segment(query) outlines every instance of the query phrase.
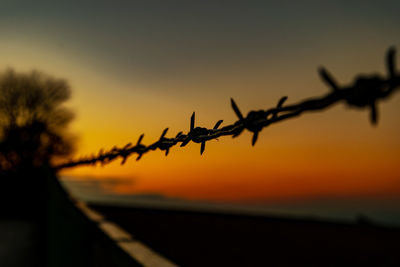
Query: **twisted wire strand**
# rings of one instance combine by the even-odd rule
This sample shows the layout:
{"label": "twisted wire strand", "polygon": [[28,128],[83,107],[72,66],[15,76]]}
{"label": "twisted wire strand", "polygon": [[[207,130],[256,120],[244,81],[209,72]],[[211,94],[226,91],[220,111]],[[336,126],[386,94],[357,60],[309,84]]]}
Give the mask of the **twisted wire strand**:
{"label": "twisted wire strand", "polygon": [[287,96],[282,97],[278,102],[276,106],[266,110],[250,111],[246,117],[243,116],[235,101],[231,98],[231,107],[239,119],[234,123],[219,128],[223,121],[219,120],[213,128],[195,127],[195,114],[194,111],[190,119],[190,131],[187,133],[180,132],[173,138],[166,138],[168,127],[163,131],[159,139],[153,143],[147,146],[141,143],[145,134],[142,134],[134,146],[130,143],[121,148],[115,147],[108,151],[100,150],[98,154],[88,157],[83,157],[76,160],[71,160],[54,167],[57,169],[62,169],[86,165],[107,164],[119,158],[122,158],[121,164],[124,164],[128,158],[134,154],[138,154],[136,160],[141,159],[144,154],[154,150],[160,150],[165,151],[165,155],[168,155],[170,149],[180,143],[180,148],[185,146],[190,142],[201,143],[200,152],[202,155],[205,149],[206,142],[224,136],[238,137],[245,129],[253,133],[252,142],[254,146],[258,138],[258,134],[266,127],[278,122],[299,116],[306,112],[322,110],[340,102],[344,102],[351,107],[370,109],[370,120],[372,124],[377,124],[378,118],[378,110],[377,105],[378,101],[385,99],[392,95],[400,86],[400,77],[396,72],[395,54],[396,54],[395,48],[391,47],[386,54],[386,63],[387,73],[384,77],[378,74],[368,75],[357,75],[352,85],[341,87],[327,70],[321,66],[319,69],[319,74],[322,79],[331,90],[325,96],[307,99],[296,104],[288,105],[284,106]]}

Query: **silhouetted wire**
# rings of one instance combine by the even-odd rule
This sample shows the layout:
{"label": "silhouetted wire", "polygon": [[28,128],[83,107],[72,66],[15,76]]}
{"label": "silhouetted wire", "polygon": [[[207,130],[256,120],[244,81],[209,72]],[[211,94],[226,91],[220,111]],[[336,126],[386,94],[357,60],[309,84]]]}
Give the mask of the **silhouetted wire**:
{"label": "silhouetted wire", "polygon": [[372,124],[376,124],[378,120],[378,115],[377,102],[387,98],[393,94],[400,86],[400,76],[396,74],[395,57],[395,48],[390,48],[387,53],[386,58],[387,75],[384,77],[377,74],[371,75],[360,75],[356,77],[354,82],[351,86],[343,87],[339,86],[331,74],[323,67],[319,67],[319,75],[331,90],[329,93],[319,98],[311,98],[296,104],[284,106],[287,97],[285,96],[280,99],[275,107],[266,110],[250,111],[246,117],[243,116],[235,101],[231,98],[231,105],[238,119],[234,124],[229,125],[219,128],[223,121],[219,120],[212,129],[201,127],[195,127],[195,114],[194,111],[190,119],[190,131],[186,134],[180,132],[173,138],[166,138],[168,127],[163,131],[159,139],[152,144],[146,146],[141,143],[145,134],[142,134],[134,146],[130,143],[121,148],[115,147],[106,152],[102,150],[96,155],[66,162],[57,166],[56,169],[61,169],[85,165],[95,165],[96,163],[107,164],[121,157],[123,165],[132,154],[137,154],[137,161],[147,152],[159,149],[165,151],[165,155],[168,155],[170,149],[174,146],[180,143],[180,147],[186,146],[189,142],[193,142],[201,144],[200,154],[204,153],[206,142],[224,136],[238,137],[245,129],[253,133],[252,142],[252,146],[256,143],[259,132],[266,127],[278,122],[301,115],[305,112],[322,110],[342,101],[351,107],[370,109],[370,120]]}

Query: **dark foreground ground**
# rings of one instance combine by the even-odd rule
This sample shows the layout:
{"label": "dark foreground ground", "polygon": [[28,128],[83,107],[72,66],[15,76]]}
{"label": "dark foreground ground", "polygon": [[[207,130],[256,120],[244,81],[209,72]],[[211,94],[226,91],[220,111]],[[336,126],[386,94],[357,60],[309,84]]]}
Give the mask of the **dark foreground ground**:
{"label": "dark foreground ground", "polygon": [[319,221],[262,216],[252,216],[192,211],[171,210],[146,208],[105,206],[96,204],[90,206],[105,215],[108,219],[117,223],[131,233],[137,238],[176,263],[182,266],[330,266],[400,266],[400,228],[382,227],[361,222],[357,224],[336,223]]}

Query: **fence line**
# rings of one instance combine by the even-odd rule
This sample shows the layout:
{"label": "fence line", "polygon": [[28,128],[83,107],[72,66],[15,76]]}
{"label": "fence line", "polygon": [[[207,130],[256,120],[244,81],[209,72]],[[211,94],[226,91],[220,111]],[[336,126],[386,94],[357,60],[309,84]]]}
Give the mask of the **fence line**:
{"label": "fence line", "polygon": [[299,116],[305,112],[322,110],[342,101],[351,107],[364,108],[370,108],[370,119],[372,124],[376,124],[378,120],[378,110],[377,106],[378,100],[382,100],[387,98],[393,94],[400,86],[400,77],[396,72],[395,55],[396,53],[395,48],[390,48],[386,55],[386,59],[387,75],[383,76],[377,74],[371,75],[357,75],[354,82],[351,86],[340,87],[331,74],[323,66],[319,70],[319,74],[322,79],[331,90],[329,93],[319,98],[310,98],[295,104],[283,106],[288,97],[285,96],[280,99],[275,107],[266,110],[250,111],[246,117],[243,116],[235,101],[231,98],[231,105],[238,119],[235,123],[219,128],[223,121],[219,120],[212,129],[201,127],[195,127],[195,114],[194,111],[190,119],[190,131],[186,134],[180,132],[173,138],[166,138],[168,127],[163,131],[159,139],[152,144],[147,146],[141,143],[144,134],[141,135],[134,146],[130,143],[121,148],[115,147],[110,150],[105,152],[101,149],[98,155],[71,160],[55,167],[57,169],[61,169],[85,165],[95,165],[96,163],[107,164],[119,158],[123,158],[121,164],[125,163],[128,157],[137,154],[137,161],[146,153],[158,149],[164,151],[167,156],[171,148],[179,143],[181,147],[186,146],[189,142],[193,142],[201,144],[200,152],[202,155],[205,149],[206,142],[224,136],[238,137],[245,129],[253,133],[252,142],[253,146],[256,142],[260,131],[272,124],[291,118]]}

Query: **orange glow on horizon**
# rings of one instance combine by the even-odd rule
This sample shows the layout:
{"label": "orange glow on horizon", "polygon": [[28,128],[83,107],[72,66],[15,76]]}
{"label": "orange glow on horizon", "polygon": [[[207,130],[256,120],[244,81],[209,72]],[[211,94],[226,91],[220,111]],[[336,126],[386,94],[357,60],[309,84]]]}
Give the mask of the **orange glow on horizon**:
{"label": "orange glow on horizon", "polygon": [[[288,103],[292,103],[311,97],[323,95],[329,90],[320,80],[316,73],[317,66],[326,63],[343,85],[350,82],[354,75],[365,72],[383,71],[383,55],[388,45],[393,43],[392,39],[380,40],[365,48],[363,39],[353,41],[347,48],[339,38],[331,47],[321,46],[319,50],[294,45],[293,50],[304,58],[293,63],[293,58],[287,56],[289,49],[277,50],[263,56],[266,62],[248,60],[241,65],[241,58],[218,62],[218,72],[211,64],[188,70],[179,68],[184,74],[155,77],[150,73],[146,79],[138,76],[135,68],[121,76],[118,66],[112,71],[95,61],[91,61],[81,53],[52,45],[48,37],[39,40],[17,35],[15,30],[10,33],[0,44],[0,54],[4,68],[8,65],[20,71],[36,68],[55,76],[67,79],[72,85],[73,97],[69,105],[78,115],[70,130],[80,136],[76,156],[97,153],[101,148],[110,149],[115,145],[122,146],[129,142],[135,143],[140,134],[145,133],[143,143],[148,144],[158,139],[163,129],[169,127],[168,137],[189,129],[189,119],[192,112],[196,110],[196,126],[212,127],[218,119],[224,119],[224,125],[233,122],[236,118],[229,105],[229,98],[233,97],[243,112],[275,106],[281,96],[289,95]],[[368,112],[350,109],[341,104],[318,113],[312,113],[269,127],[262,131],[255,147],[250,146],[251,135],[246,133],[235,139],[225,138],[207,143],[205,154],[200,157],[198,144],[191,144],[184,148],[174,147],[167,158],[160,151],[148,153],[137,163],[132,156],[123,167],[118,162],[102,167],[83,167],[63,171],[61,175],[119,178],[123,177],[134,179],[134,184],[115,187],[114,191],[120,194],[149,192],[182,198],[228,201],[306,197],[329,195],[398,194],[400,186],[400,127],[398,121],[400,110],[400,96],[396,95],[389,100],[379,104],[380,122],[375,128],[368,123]]]}
{"label": "orange glow on horizon", "polygon": [[166,157],[160,152],[154,152],[144,156],[141,161],[136,162],[132,156],[123,167],[118,162],[102,167],[83,167],[67,171],[66,174],[83,176],[106,177],[123,177],[132,179],[133,183],[117,185],[111,189],[115,193],[122,194],[145,193],[155,193],[177,198],[210,200],[217,201],[246,202],[283,200],[329,196],[374,195],[395,195],[400,193],[399,163],[396,144],[390,147],[382,147],[382,144],[364,144],[361,139],[342,141],[332,144],[322,140],[310,139],[305,136],[299,140],[292,140],[277,136],[260,137],[259,143],[253,149],[249,143],[250,135],[244,135],[237,139],[223,138],[218,142],[212,142],[207,146],[205,155],[199,156],[199,146],[192,144],[187,148],[175,148],[171,150],[171,155]]}

